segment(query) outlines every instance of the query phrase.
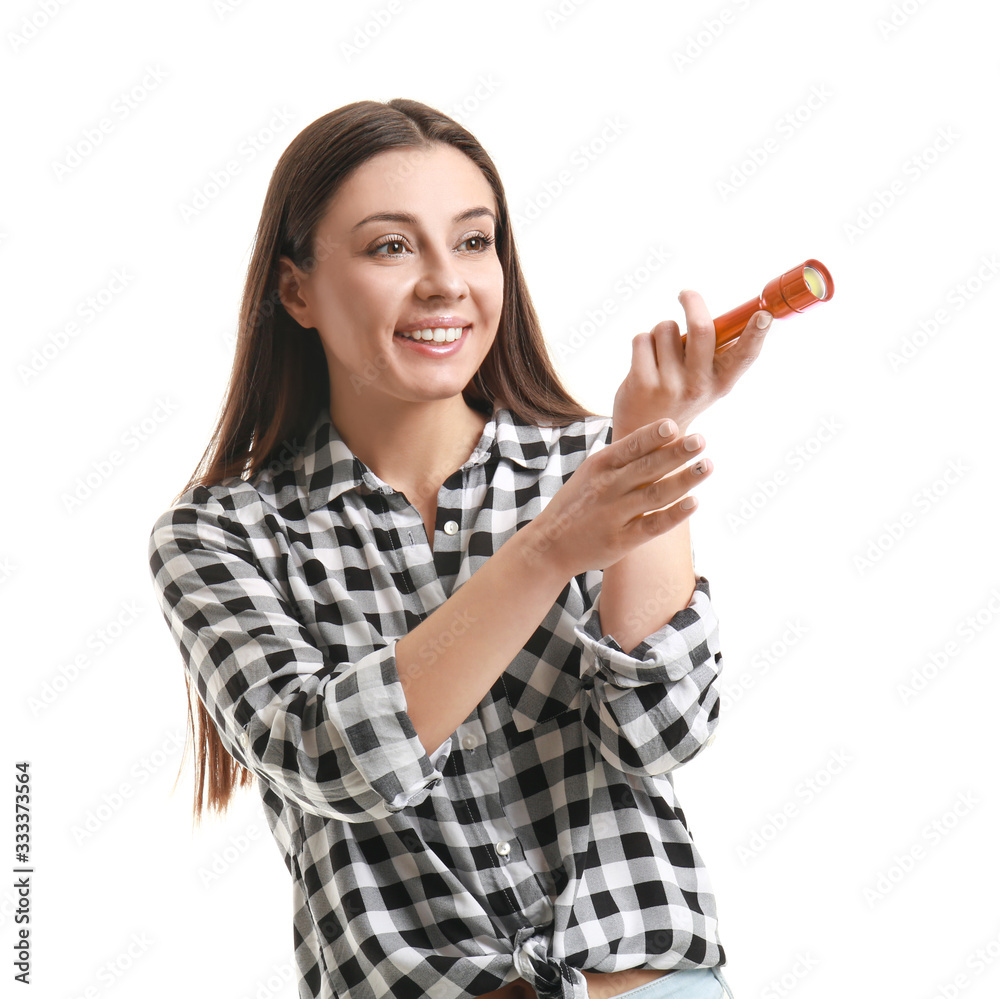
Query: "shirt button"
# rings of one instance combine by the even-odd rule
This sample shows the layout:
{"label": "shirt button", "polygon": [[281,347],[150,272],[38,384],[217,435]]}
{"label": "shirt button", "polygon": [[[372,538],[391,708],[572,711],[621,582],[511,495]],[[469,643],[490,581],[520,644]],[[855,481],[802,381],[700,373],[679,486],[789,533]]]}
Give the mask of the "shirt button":
{"label": "shirt button", "polygon": [[502,856],[506,856],[510,851],[510,844],[506,841],[502,841],[496,845],[496,850],[498,854]]}
{"label": "shirt button", "polygon": [[443,529],[447,535],[455,535],[459,529],[459,524],[453,520],[449,520],[444,525]]}
{"label": "shirt button", "polygon": [[477,738],[473,735],[470,734],[463,737],[462,744],[465,749],[470,750],[474,749],[477,745]]}
{"label": "shirt button", "polygon": [[240,744],[244,749],[248,749],[249,745],[249,736],[245,730],[241,730],[239,733],[238,740]]}

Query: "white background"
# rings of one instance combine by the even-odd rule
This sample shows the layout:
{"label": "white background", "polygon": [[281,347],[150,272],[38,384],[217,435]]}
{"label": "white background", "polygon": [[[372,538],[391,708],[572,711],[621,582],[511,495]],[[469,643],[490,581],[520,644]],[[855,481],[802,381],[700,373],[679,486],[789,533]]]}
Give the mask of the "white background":
{"label": "white background", "polygon": [[[416,98],[457,116],[490,151],[505,182],[526,277],[560,373],[583,404],[608,414],[636,332],[681,315],[677,292],[697,288],[716,316],[757,293],[770,278],[811,256],[828,264],[837,285],[833,301],[773,325],[759,360],[732,393],[695,421],[716,467],[691,523],[698,571],[709,578],[724,630],[723,716],[713,747],[676,774],[676,788],[715,884],[729,980],[737,999],[835,996],[994,997],[1000,987],[996,677],[1000,575],[995,524],[998,330],[997,7],[982,0],[881,2],[569,3],[478,4],[429,0],[140,4],[40,2],[5,6],[2,83],[6,120],[0,260],[6,286],[2,401],[6,456],[0,593],[10,681],[3,758],[11,798],[15,760],[31,760],[34,995],[293,997],[289,879],[251,789],[224,818],[191,830],[191,755],[175,790],[186,714],[181,659],[156,606],[146,563],[147,532],[195,467],[213,426],[229,371],[242,280],[269,175],[283,148],[312,120],[354,99]],[[12,976],[12,874],[0,891],[4,979]],[[113,126],[89,152],[86,137],[105,117]],[[241,166],[219,190],[212,177],[233,159]],[[117,448],[126,459],[103,475],[100,464]],[[97,486],[81,501],[71,497],[88,475]]]}

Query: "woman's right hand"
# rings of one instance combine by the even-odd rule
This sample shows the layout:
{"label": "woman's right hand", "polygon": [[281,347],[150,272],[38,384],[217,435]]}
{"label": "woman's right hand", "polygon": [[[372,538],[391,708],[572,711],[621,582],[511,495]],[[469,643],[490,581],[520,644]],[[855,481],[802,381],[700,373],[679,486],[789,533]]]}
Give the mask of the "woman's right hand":
{"label": "woman's right hand", "polygon": [[[655,421],[589,455],[543,509],[521,532],[528,560],[546,559],[561,567],[566,580],[588,570],[604,569],[641,544],[676,527],[691,515],[698,504],[692,495],[689,509],[683,509],[679,503],[692,487],[703,481],[711,471],[712,463],[706,458],[687,468],[681,467],[705,448],[704,440],[690,451],[684,447],[685,438],[671,419]],[[670,426],[665,437],[658,430],[663,423]]]}

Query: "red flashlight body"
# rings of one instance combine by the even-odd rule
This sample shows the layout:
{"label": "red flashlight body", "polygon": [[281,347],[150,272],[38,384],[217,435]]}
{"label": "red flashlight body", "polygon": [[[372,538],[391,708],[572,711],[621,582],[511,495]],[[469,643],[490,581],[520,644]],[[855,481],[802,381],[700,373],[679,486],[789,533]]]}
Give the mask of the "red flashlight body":
{"label": "red flashlight body", "polygon": [[[819,260],[810,259],[768,282],[760,296],[714,319],[717,349],[736,339],[756,312],[766,310],[776,318],[782,318],[802,311],[820,302],[828,301],[834,293],[834,282],[828,270]],[[826,295],[820,299],[808,287],[803,273],[808,266],[822,275],[826,288]]]}

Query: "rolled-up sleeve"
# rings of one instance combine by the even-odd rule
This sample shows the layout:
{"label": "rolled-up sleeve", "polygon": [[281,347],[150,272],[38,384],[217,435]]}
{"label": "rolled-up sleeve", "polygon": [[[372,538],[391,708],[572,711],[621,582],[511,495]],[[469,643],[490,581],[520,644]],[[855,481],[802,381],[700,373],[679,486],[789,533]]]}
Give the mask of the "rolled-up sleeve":
{"label": "rolled-up sleeve", "polygon": [[718,721],[720,698],[715,682],[722,669],[719,629],[707,579],[699,575],[690,601],[659,630],[641,641],[631,652],[625,653],[611,635],[601,635],[599,611],[600,593],[574,627],[575,637],[581,648],[581,675],[593,681],[585,684],[589,700],[585,706],[585,723],[589,738],[611,765],[624,772],[649,775],[662,774],[694,758],[710,741]]}
{"label": "rolled-up sleeve", "polygon": [[356,823],[382,818],[422,800],[443,777],[422,746],[408,713],[394,653],[396,638],[350,662],[328,662],[277,586],[262,573],[244,529],[213,499],[205,503],[176,505],[157,518],[149,538],[148,558],[157,599],[199,695],[230,754],[287,799],[308,812]]}

